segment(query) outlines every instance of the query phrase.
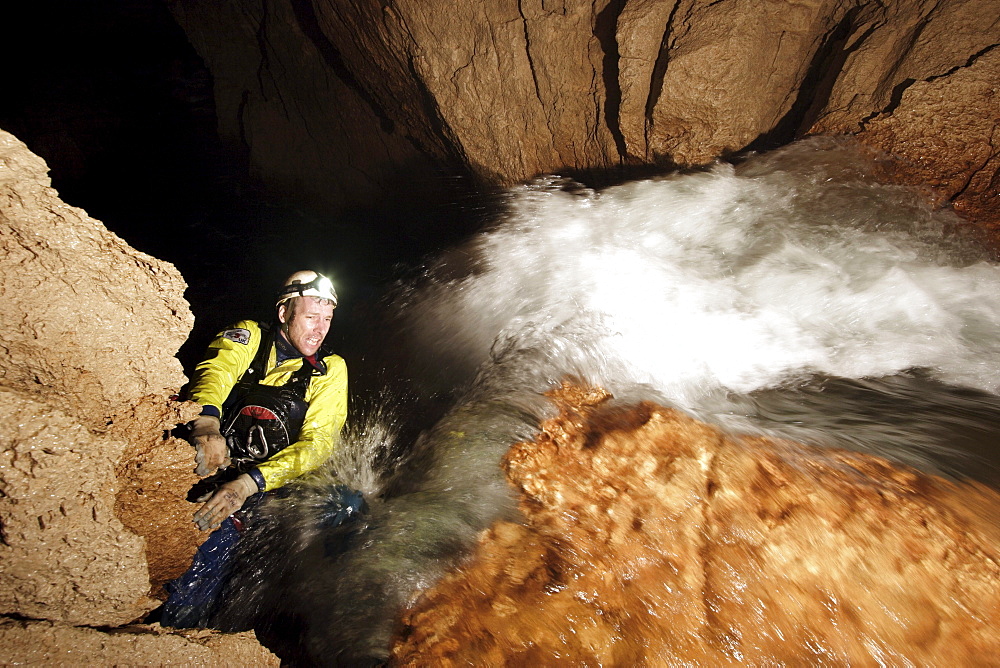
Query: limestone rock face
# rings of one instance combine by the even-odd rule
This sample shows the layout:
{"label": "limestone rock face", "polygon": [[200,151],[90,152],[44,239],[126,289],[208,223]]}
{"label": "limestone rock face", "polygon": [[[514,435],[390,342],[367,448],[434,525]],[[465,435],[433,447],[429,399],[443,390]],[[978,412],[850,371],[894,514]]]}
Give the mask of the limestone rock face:
{"label": "limestone rock face", "polygon": [[0,548],[3,567],[0,573],[0,611],[35,618],[62,620],[72,624],[120,625],[136,618],[153,605],[145,596],[150,585],[141,538],[125,529],[113,513],[115,493],[114,466],[124,448],[123,442],[97,437],[65,413],[34,400],[28,395],[0,388],[0,419],[6,427],[0,436],[0,485],[3,491],[0,505],[3,521],[3,543]]}
{"label": "limestone rock face", "polygon": [[[181,493],[168,500],[155,497],[156,489],[195,481],[190,447],[186,469],[152,479],[141,477],[142,463],[151,473],[180,446],[167,431],[190,416],[193,407],[169,400],[186,381],[174,355],[189,333],[193,318],[182,296],[185,285],[174,266],[137,252],[82,211],[64,204],[49,185],[45,163],[14,137],[0,131],[0,348],[0,536],[0,613],[77,625],[116,626],[137,619],[158,604],[151,596],[150,563],[159,582],[175,564],[159,565],[165,549],[178,554],[178,545],[143,539],[158,530],[188,538],[175,559],[189,557],[196,543],[190,532],[190,510]],[[121,494],[148,499],[130,514],[122,512]],[[184,507],[186,521],[172,520],[178,507]],[[148,495],[134,494],[144,484]]]}
{"label": "limestone rock face", "polygon": [[165,597],[162,585],[180,575],[187,569],[196,548],[206,537],[192,521],[193,512],[198,506],[186,500],[188,492],[199,478],[193,473],[193,450],[187,442],[176,438],[158,437],[158,431],[149,431],[157,425],[169,426],[185,423],[201,411],[195,403],[165,403],[143,398],[128,413],[115,415],[115,424],[132,424],[137,432],[145,428],[145,433],[136,433],[125,440],[127,444],[115,468],[118,490],[115,499],[115,515],[127,529],[145,539],[146,556],[152,595],[161,598]]}
{"label": "limestone rock face", "polygon": [[6,387],[18,387],[76,417],[89,429],[105,430],[112,415],[142,396],[175,392],[185,380],[175,353],[194,323],[183,294],[185,286],[178,272],[169,264],[136,251],[81,210],[64,204],[50,187],[45,163],[5,132],[0,135],[0,249],[3,271],[0,298],[0,344],[6,353],[0,358],[0,380]]}
{"label": "limestone rock face", "polygon": [[868,121],[859,136],[867,143],[898,157],[895,179],[909,184],[933,188],[933,196],[941,200],[954,202],[955,209],[970,219],[983,223],[992,239],[1000,238],[1000,214],[997,209],[1000,196],[1000,94],[1000,50],[994,49],[977,58],[967,67],[958,70],[949,76],[919,81],[902,91],[900,105],[893,113],[880,114]]}
{"label": "limestone rock face", "polygon": [[[993,53],[1000,42],[1000,15],[993,0],[887,3],[865,0],[756,1],[648,0],[448,2],[444,0],[401,0],[388,4],[374,0],[242,0],[226,4],[173,0],[169,6],[213,72],[222,132],[245,146],[264,178],[281,188],[299,187],[318,201],[340,206],[370,202],[372,195],[420,187],[425,199],[442,186],[424,173],[470,173],[487,182],[508,184],[542,173],[642,165],[698,165],[741,150],[773,148],[808,133],[858,133],[876,147],[900,152],[907,161],[919,154],[918,176],[938,167],[950,176],[942,194],[982,220],[1000,220],[996,207],[998,151],[988,129],[996,126],[995,90],[1000,70]],[[934,142],[944,124],[957,130],[947,142]]]}
{"label": "limestone rock face", "polygon": [[471,561],[433,587],[407,615],[392,654],[397,665],[813,665],[817,664],[980,665],[994,664],[1000,638],[993,622],[1000,613],[1000,557],[995,523],[1000,497],[994,490],[962,487],[893,466],[876,457],[757,439],[735,439],[673,411],[647,403],[630,408],[602,407],[602,397],[573,390],[560,394],[561,415],[545,423],[537,441],[516,446],[507,455],[508,478],[520,492],[525,523],[499,523],[485,533]]}

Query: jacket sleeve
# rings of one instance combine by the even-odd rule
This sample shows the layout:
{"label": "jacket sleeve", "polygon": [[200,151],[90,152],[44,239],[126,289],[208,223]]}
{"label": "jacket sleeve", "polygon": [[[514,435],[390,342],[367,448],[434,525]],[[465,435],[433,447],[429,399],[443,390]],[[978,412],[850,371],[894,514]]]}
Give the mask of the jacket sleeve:
{"label": "jacket sleeve", "polygon": [[327,373],[312,380],[305,398],[309,405],[298,440],[258,465],[257,469],[265,482],[264,492],[283,486],[291,480],[320,466],[330,457],[339,442],[340,434],[347,417],[347,385],[348,379],[346,363],[338,355],[332,355],[324,359],[327,365]]}
{"label": "jacket sleeve", "polygon": [[236,383],[252,362],[261,341],[261,329],[255,321],[243,320],[220,333],[209,346],[205,359],[196,366],[188,392],[189,398],[203,406],[203,413],[220,417],[223,404]]}

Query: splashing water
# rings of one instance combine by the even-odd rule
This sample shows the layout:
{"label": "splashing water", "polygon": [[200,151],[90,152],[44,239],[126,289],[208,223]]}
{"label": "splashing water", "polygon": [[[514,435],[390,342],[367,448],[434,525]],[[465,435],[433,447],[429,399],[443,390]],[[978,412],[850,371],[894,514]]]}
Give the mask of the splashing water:
{"label": "splashing water", "polygon": [[[991,482],[1000,482],[995,466],[969,460],[968,451],[988,455],[1000,422],[996,393],[1000,385],[1000,267],[960,230],[960,221],[949,211],[933,211],[912,188],[883,185],[868,175],[873,165],[851,145],[831,139],[814,139],[736,165],[720,165],[708,171],[624,184],[598,193],[552,176],[511,192],[508,217],[468,248],[470,272],[462,278],[441,279],[455,268],[437,266],[427,283],[412,290],[406,303],[409,327],[427,363],[416,372],[438,391],[460,384],[487,359],[495,336],[514,337],[529,328],[553,351],[566,344],[566,330],[594,354],[574,360],[574,373],[619,395],[636,386],[702,419],[741,431],[752,431],[872,452],[943,473],[976,471]],[[860,386],[830,379],[861,379],[884,401],[882,414],[859,420]],[[955,440],[967,442],[961,453],[955,450]],[[923,408],[911,414],[915,399]],[[945,438],[944,424],[955,429]]]}
{"label": "splashing water", "polygon": [[912,367],[928,367],[944,380],[994,392],[1000,384],[1000,368],[994,362],[999,348],[1000,297],[996,290],[1000,268],[955,234],[953,216],[919,206],[913,191],[879,184],[863,176],[857,153],[828,142],[809,142],[737,166],[723,165],[702,173],[631,183],[596,194],[551,177],[512,192],[510,214],[500,227],[476,242],[477,270],[465,279],[437,283],[416,294],[407,306],[422,336],[419,348],[435,360],[461,357],[473,367],[483,362],[497,332],[520,329],[526,323],[553,328],[575,317],[600,317],[605,330],[595,343],[606,359],[592,367],[596,379],[606,384],[647,382],[681,406],[696,408],[700,398],[719,388],[741,393],[772,386],[807,371],[851,378],[886,375]]}
{"label": "splashing water", "polygon": [[539,395],[569,375],[606,387],[623,403],[648,397],[736,431],[753,431],[875,452],[926,468],[959,474],[972,470],[996,483],[993,444],[1000,422],[1000,267],[959,232],[959,221],[950,213],[930,210],[910,189],[880,184],[868,175],[870,164],[850,144],[815,139],[739,164],[592,191],[552,176],[510,191],[503,220],[467,247],[451,252],[420,281],[396,295],[424,398],[455,396],[452,410],[414,444],[412,457],[389,478],[369,465],[393,435],[376,426],[358,431],[346,441],[351,457],[335,462],[335,473],[369,493],[370,514],[345,534],[337,551],[327,550],[309,500],[331,483],[315,481],[269,506],[286,537],[254,545],[247,552],[267,555],[283,544],[280,595],[267,595],[254,568],[226,615],[245,621],[265,606],[306,622],[310,631],[302,641],[311,657],[384,657],[393,619],[401,606],[453,565],[482,529],[514,509],[497,463],[511,443],[530,436],[548,407]]}

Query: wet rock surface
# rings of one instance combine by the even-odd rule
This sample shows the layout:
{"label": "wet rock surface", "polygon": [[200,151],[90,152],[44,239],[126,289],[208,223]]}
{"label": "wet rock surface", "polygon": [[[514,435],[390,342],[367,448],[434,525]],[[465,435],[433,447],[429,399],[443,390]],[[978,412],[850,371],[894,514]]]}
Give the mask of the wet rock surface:
{"label": "wet rock surface", "polygon": [[123,442],[95,436],[70,416],[23,393],[0,388],[0,418],[6,426],[0,439],[0,478],[3,543],[0,548],[3,567],[0,573],[0,611],[33,618],[52,619],[75,624],[116,625],[130,622],[156,605],[148,596],[149,582],[142,538],[126,530],[114,515],[115,463],[125,449]]}
{"label": "wet rock surface", "polygon": [[398,665],[592,664],[611,665],[760,665],[770,663],[859,663],[985,665],[994,661],[1000,638],[991,621],[1000,613],[1000,557],[995,520],[1000,510],[1000,495],[986,488],[959,485],[893,466],[880,458],[838,451],[816,451],[797,444],[728,436],[674,411],[650,404],[617,408],[600,393],[572,389],[557,395],[561,415],[545,423],[537,441],[514,446],[505,460],[509,479],[520,492],[524,524],[500,522],[484,534],[471,561],[433,588],[406,614],[392,654]]}
{"label": "wet rock surface", "polygon": [[864,142],[897,157],[893,171],[893,180],[932,190],[932,197],[941,203],[951,202],[960,214],[981,224],[994,247],[1000,245],[1000,216],[997,209],[1000,157],[996,147],[1000,144],[1000,100],[997,95],[1000,82],[1000,50],[994,49],[973,60],[970,65],[948,75],[914,83],[902,91],[899,108],[869,120],[859,136]]}

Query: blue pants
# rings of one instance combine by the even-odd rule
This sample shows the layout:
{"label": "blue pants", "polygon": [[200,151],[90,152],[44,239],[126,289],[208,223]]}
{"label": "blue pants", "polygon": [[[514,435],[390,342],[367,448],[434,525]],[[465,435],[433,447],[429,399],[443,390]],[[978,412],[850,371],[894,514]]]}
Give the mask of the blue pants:
{"label": "blue pants", "polygon": [[251,496],[238,513],[227,518],[199,547],[188,570],[180,577],[165,585],[169,597],[162,609],[161,625],[180,628],[206,627],[219,593],[229,577],[232,565],[231,556],[242,531],[237,525],[240,520],[239,515],[257,505],[267,493],[261,492]]}

